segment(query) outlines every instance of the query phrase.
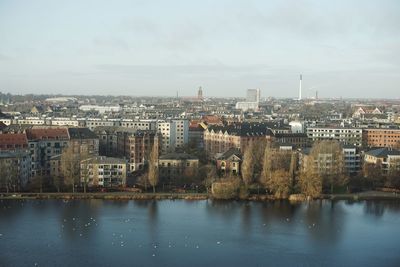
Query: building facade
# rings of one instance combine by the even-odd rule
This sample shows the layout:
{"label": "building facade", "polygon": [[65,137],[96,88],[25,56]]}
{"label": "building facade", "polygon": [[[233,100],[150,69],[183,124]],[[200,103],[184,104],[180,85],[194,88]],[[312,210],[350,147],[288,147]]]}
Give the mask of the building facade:
{"label": "building facade", "polygon": [[113,187],[126,187],[126,182],[128,165],[126,160],[118,158],[99,156],[95,157],[84,160],[81,161],[81,169],[80,180],[82,184],[86,182],[89,187],[97,186],[110,188]]}
{"label": "building facade", "polygon": [[363,129],[363,143],[365,147],[383,147],[392,148],[399,147],[400,145],[400,129],[384,129],[380,128],[382,129]]}
{"label": "building facade", "polygon": [[323,127],[308,127],[307,130],[307,135],[313,142],[321,140],[335,140],[339,142],[343,145],[351,145],[359,147],[362,146],[362,138],[363,136],[361,128],[345,128]]}

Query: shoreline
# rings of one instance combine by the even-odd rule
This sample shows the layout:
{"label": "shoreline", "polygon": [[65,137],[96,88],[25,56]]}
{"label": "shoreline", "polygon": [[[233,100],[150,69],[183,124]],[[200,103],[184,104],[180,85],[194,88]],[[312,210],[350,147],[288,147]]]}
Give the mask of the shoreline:
{"label": "shoreline", "polygon": [[[191,200],[201,200],[214,199],[211,194],[203,193],[143,193],[111,192],[105,193],[100,193],[0,193],[0,200],[7,200],[11,199],[20,200],[30,199],[43,200],[50,199],[73,200],[97,199],[110,200]],[[344,194],[324,194],[314,200],[348,200],[353,201],[376,200],[400,200],[400,194],[377,191],[369,191],[365,192]],[[286,200],[288,199],[277,199],[270,195],[251,195],[244,199],[238,199],[224,200],[227,201],[237,200],[250,201],[265,201]],[[288,200],[291,202],[304,202],[308,200]]]}

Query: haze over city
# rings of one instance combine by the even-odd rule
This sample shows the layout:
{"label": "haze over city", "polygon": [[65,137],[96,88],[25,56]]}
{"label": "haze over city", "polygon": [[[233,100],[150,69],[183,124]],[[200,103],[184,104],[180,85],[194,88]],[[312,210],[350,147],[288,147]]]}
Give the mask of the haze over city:
{"label": "haze over city", "polygon": [[396,0],[370,1],[114,1],[112,6],[108,1],[6,1],[0,1],[0,91],[16,94],[38,93],[49,94],[97,94],[165,96],[181,95],[186,96],[194,95],[199,85],[203,87],[205,96],[243,96],[247,88],[261,88],[263,96],[297,97],[299,73],[303,74],[303,97],[311,97],[318,90],[320,97],[349,97],[398,98],[400,79],[399,47],[400,41],[400,2]]}

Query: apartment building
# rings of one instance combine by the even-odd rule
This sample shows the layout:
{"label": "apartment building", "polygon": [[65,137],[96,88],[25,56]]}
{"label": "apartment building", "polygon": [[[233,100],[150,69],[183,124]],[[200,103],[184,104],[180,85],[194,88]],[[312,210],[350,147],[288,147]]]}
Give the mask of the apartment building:
{"label": "apartment building", "polygon": [[344,128],[338,127],[340,128],[328,127],[309,127],[306,131],[307,135],[312,141],[327,140],[335,140],[339,142],[343,145],[353,145],[358,147],[362,146],[363,133],[361,128]]}
{"label": "apartment building", "polygon": [[122,187],[126,186],[126,182],[128,165],[126,160],[118,158],[101,156],[94,157],[81,161],[81,174],[80,178],[82,183],[88,182],[89,187],[95,186],[108,187]]}
{"label": "apartment building", "polygon": [[363,129],[363,143],[365,147],[383,147],[392,148],[399,147],[400,145],[400,129],[378,128],[371,129],[373,128],[369,129]]}
{"label": "apartment building", "polygon": [[81,153],[86,152],[90,155],[94,155],[95,156],[99,155],[99,139],[97,135],[93,132],[87,128],[68,128],[68,132],[70,140],[69,141],[69,146],[72,146],[73,148],[74,153]]}
{"label": "apartment building", "polygon": [[50,159],[54,156],[61,154],[64,147],[67,147],[69,142],[69,134],[67,128],[33,128],[31,129],[27,129],[26,133],[28,141],[28,147],[30,151],[32,167],[32,176],[40,173],[43,175],[50,175],[51,164],[50,163]]}
{"label": "apartment building", "polygon": [[[9,187],[13,187],[17,190],[24,188],[30,180],[31,170],[31,158],[29,152],[20,150],[18,151],[0,151],[0,175],[4,176],[8,179]],[[0,183],[0,190],[5,188],[6,185]]]}
{"label": "apartment building", "polygon": [[266,124],[260,123],[237,123],[226,126],[209,126],[204,132],[204,141],[205,149],[206,153],[209,158],[215,158],[219,154],[223,153],[232,148],[237,148],[243,153],[247,147],[251,142],[262,141],[267,141],[272,139],[273,134]]}
{"label": "apartment building", "polygon": [[188,143],[189,139],[189,124],[188,120],[174,119],[173,120],[159,121],[157,123],[157,130],[160,135],[161,141],[162,139],[161,146],[161,154],[165,154],[167,153],[174,152],[177,148],[181,148]]}

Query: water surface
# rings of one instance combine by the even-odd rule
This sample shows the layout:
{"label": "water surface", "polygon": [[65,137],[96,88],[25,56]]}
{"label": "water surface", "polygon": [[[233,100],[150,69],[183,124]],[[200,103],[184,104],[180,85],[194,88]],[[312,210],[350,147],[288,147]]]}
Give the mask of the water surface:
{"label": "water surface", "polygon": [[318,201],[293,205],[286,202],[214,202],[209,200],[201,201],[125,201],[79,200],[65,202],[61,200],[2,200],[0,204],[0,266],[400,266],[400,202],[392,201],[338,202]]}

